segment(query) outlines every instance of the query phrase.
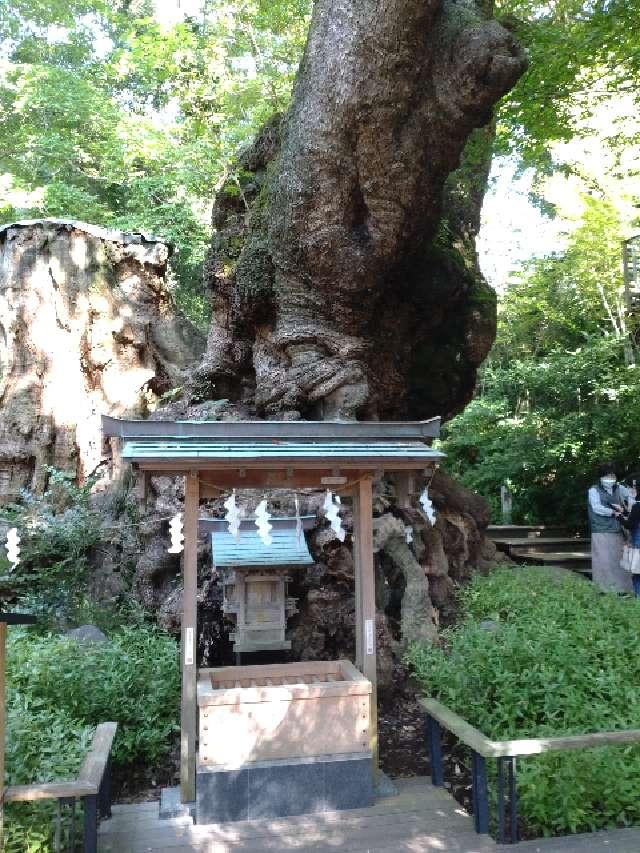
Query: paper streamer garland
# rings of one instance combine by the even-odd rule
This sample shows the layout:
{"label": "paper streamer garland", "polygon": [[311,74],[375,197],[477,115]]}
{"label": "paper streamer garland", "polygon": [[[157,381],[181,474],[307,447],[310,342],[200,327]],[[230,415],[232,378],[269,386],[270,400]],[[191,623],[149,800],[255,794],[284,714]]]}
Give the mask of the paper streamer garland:
{"label": "paper streamer garland", "polygon": [[427,486],[425,488],[420,496],[419,501],[423,509],[425,514],[432,525],[436,523],[436,512],[430,499]]}
{"label": "paper streamer garland", "polygon": [[171,542],[171,546],[167,549],[169,554],[180,554],[184,549],[183,517],[181,512],[179,513],[171,519],[169,526]]}
{"label": "paper streamer garland", "polygon": [[267,500],[263,499],[258,505],[255,512],[255,523],[258,530],[258,534],[264,545],[269,546],[271,545],[273,541],[271,535],[273,527],[269,522],[271,517],[267,508]]}
{"label": "paper streamer garland", "polygon": [[16,527],[8,529],[5,546],[8,560],[14,569],[16,568],[20,561],[20,537]]}
{"label": "paper streamer garland", "polygon": [[240,540],[240,526],[243,513],[236,503],[236,490],[234,489],[232,493],[224,502],[224,507],[227,511],[225,515],[225,520],[227,521],[229,533],[234,537],[237,544]]}
{"label": "paper streamer garland", "polygon": [[339,541],[344,542],[346,535],[345,531],[342,527],[341,519],[339,515],[340,503],[340,497],[334,496],[330,490],[327,490],[323,507],[326,518],[329,520],[331,528],[334,532]]}

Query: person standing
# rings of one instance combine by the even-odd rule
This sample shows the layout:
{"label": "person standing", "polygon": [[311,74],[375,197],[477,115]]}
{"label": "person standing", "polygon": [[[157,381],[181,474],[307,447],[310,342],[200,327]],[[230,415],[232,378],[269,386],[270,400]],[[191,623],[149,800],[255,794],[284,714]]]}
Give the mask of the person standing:
{"label": "person standing", "polygon": [[622,522],[625,528],[629,530],[630,536],[628,544],[630,549],[627,571],[631,573],[633,588],[636,598],[640,598],[640,493],[636,489],[635,500],[629,514]]}
{"label": "person standing", "polygon": [[604,591],[631,592],[633,588],[632,577],[620,565],[623,548],[622,522],[625,502],[633,497],[630,489],[618,483],[614,465],[609,463],[600,466],[598,482],[589,488],[588,495],[588,509],[591,532],[592,567],[592,580]]}

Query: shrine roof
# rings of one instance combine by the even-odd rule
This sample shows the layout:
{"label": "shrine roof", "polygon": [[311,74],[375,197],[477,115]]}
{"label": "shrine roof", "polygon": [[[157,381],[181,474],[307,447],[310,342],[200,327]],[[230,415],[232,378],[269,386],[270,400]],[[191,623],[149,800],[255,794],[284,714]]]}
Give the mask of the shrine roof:
{"label": "shrine roof", "polygon": [[238,568],[247,567],[306,566],[314,564],[303,534],[298,542],[294,521],[291,527],[274,528],[271,533],[272,545],[265,545],[260,538],[256,529],[241,531],[239,542],[227,531],[215,532],[211,533],[213,565],[217,568],[233,567]]}
{"label": "shrine roof", "polygon": [[282,441],[275,442],[223,441],[191,441],[165,439],[128,441],[124,444],[122,459],[137,463],[162,462],[180,463],[181,467],[198,466],[199,462],[216,463],[221,466],[238,465],[250,467],[266,467],[271,464],[292,466],[297,468],[319,464],[349,468],[394,468],[397,464],[401,467],[420,468],[431,462],[441,460],[445,455],[419,442],[304,442]]}
{"label": "shrine roof", "polygon": [[123,440],[122,459],[150,470],[156,465],[162,470],[186,470],[190,468],[319,468],[323,467],[368,470],[385,470],[421,469],[444,458],[444,454],[431,448],[428,444],[439,434],[440,418],[422,422],[270,421],[232,422],[210,421],[124,421],[103,416],[103,434]]}
{"label": "shrine roof", "polygon": [[320,441],[340,442],[345,441],[369,442],[374,441],[427,441],[439,437],[441,420],[437,417],[422,421],[258,421],[128,420],[102,416],[102,435],[128,440],[155,439],[192,439],[223,440],[237,442],[252,441],[291,441],[295,442]]}

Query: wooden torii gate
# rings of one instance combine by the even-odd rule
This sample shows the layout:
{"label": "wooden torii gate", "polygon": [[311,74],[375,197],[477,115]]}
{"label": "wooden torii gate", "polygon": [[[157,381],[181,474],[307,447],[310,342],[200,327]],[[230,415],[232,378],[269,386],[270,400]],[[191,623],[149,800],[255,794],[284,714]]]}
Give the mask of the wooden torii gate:
{"label": "wooden torii gate", "polygon": [[373,478],[384,471],[395,476],[400,504],[405,504],[412,492],[412,476],[430,472],[444,455],[429,446],[439,434],[440,418],[419,422],[342,422],[280,421],[276,422],[164,421],[134,421],[103,417],[103,437],[111,439],[115,467],[128,462],[140,472],[141,491],[146,494],[146,482],[151,475],[185,477],[183,581],[184,585],[181,636],[182,692],[181,711],[181,803],[195,800],[197,717],[196,691],[197,681],[196,647],[197,629],[197,542],[200,499],[219,496],[220,490],[245,489],[331,489],[352,498],[356,613],[356,666],[373,685],[371,697],[371,748],[377,773],[376,619],[373,549]]}

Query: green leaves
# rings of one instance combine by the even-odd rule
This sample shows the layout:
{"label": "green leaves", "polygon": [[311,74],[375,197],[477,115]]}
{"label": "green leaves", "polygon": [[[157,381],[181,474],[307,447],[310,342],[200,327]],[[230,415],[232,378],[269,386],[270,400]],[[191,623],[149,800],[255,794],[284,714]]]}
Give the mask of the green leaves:
{"label": "green leaves", "polygon": [[[178,729],[180,687],[177,646],[174,640],[153,627],[140,624],[133,628],[122,628],[112,633],[109,644],[83,645],[60,636],[41,636],[31,631],[17,629],[9,635],[7,666],[8,712],[7,743],[7,769],[9,785],[74,777],[86,753],[95,727],[98,723],[113,720],[120,723],[112,754],[115,765],[122,767],[142,762],[151,766],[158,765],[169,749],[172,736]],[[7,807],[6,853],[49,853],[53,805],[35,806],[23,804]]]}
{"label": "green leaves", "polygon": [[585,526],[586,490],[595,477],[595,470],[601,458],[613,458],[622,472],[636,468],[640,452],[640,428],[635,414],[640,387],[640,367],[626,364],[626,318],[621,270],[620,220],[611,202],[585,197],[583,218],[563,253],[531,262],[501,299],[497,342],[482,373],[479,397],[445,428],[443,445],[452,471],[491,502],[496,521],[499,517],[499,489],[506,482],[513,492],[515,520]]}
{"label": "green leaves", "polygon": [[[579,578],[534,568],[499,569],[486,578],[478,578],[460,591],[461,623],[445,633],[443,647],[414,647],[408,655],[425,693],[437,697],[491,738],[502,739],[551,736],[640,727],[640,661],[629,651],[635,648],[640,627],[640,605],[636,600],[603,593]],[[519,760],[518,775],[520,810],[527,834],[551,834],[576,832],[640,822],[637,788],[640,783],[640,748],[634,746],[552,754]],[[486,631],[479,624],[488,618],[497,623],[496,630]]]}
{"label": "green leaves", "polygon": [[500,0],[496,4],[497,16],[512,29],[530,53],[529,70],[504,100],[499,113],[498,130],[498,151],[516,153],[525,166],[532,166],[543,172],[549,169],[553,144],[569,140],[580,132],[580,122],[591,116],[598,105],[623,92],[637,93],[640,76],[640,54],[637,49],[640,26],[640,3],[636,0],[619,0],[596,2],[581,0],[558,0],[552,3],[541,3],[536,0]]}
{"label": "green leaves", "polygon": [[44,216],[71,218],[132,230],[146,230],[172,243],[175,250],[170,263],[178,302],[190,318],[202,328],[207,327],[209,310],[202,283],[202,264],[210,234],[208,219],[212,197],[225,178],[225,171],[240,147],[248,143],[262,123],[275,112],[286,108],[306,34],[311,0],[281,0],[277,2],[209,0],[203,3],[201,15],[166,25],[151,2],[42,3],[25,0],[0,1],[0,34],[5,36],[0,73],[0,170],[6,195],[0,194],[0,215],[8,219]]}
{"label": "green leaves", "polygon": [[[49,486],[43,496],[37,498],[25,492],[22,503],[2,508],[0,518],[19,529],[21,540],[20,564],[10,575],[11,582],[22,601],[36,611],[43,621],[51,620],[52,625],[69,618],[85,601],[90,552],[100,539],[100,515],[90,507],[89,494],[94,481],[90,479],[81,487],[74,486],[72,477],[54,469],[49,469]],[[0,556],[0,576],[8,573],[9,565],[3,552]]]}

